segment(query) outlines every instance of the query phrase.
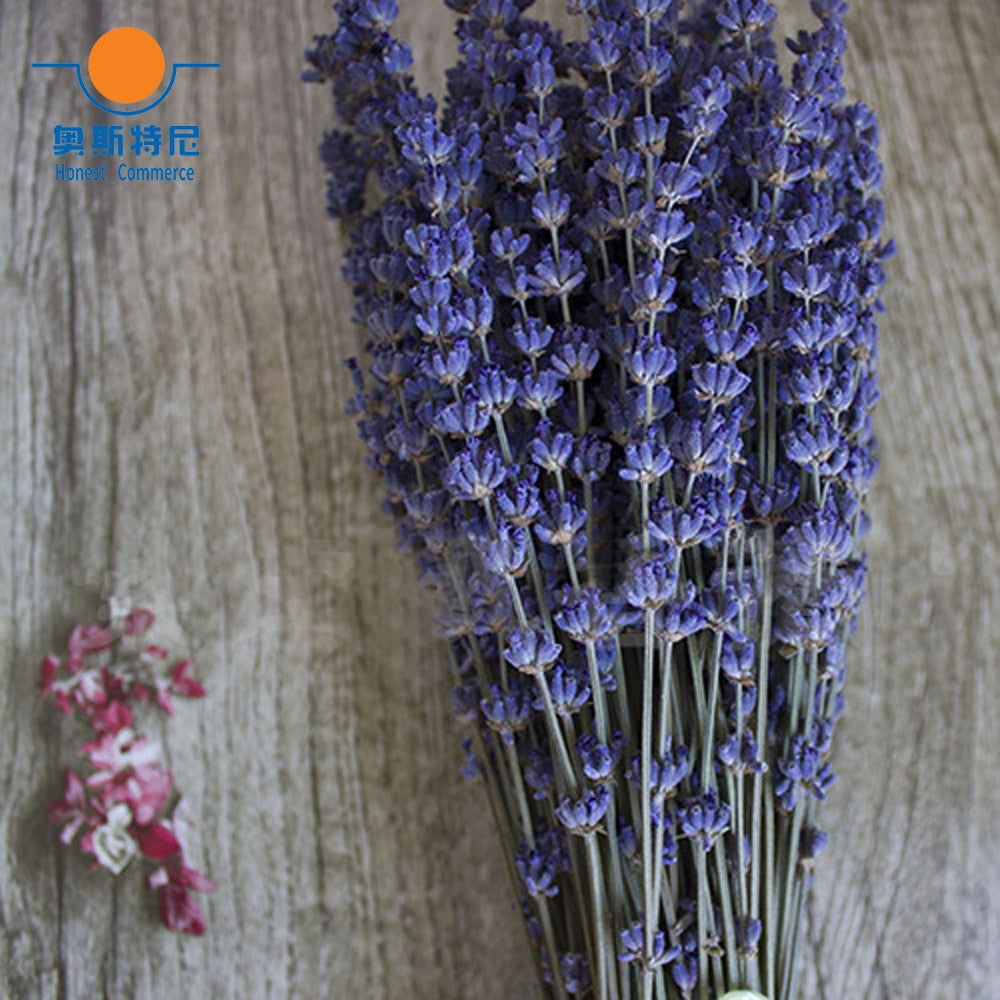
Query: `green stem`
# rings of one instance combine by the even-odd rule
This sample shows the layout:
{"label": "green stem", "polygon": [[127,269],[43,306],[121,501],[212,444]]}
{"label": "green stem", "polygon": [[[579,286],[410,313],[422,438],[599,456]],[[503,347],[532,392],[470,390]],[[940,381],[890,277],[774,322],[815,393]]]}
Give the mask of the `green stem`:
{"label": "green stem", "polygon": [[[763,873],[763,901],[767,911],[763,929],[765,950],[764,959],[764,977],[765,991],[773,996],[774,982],[774,927],[771,913],[773,890],[773,804],[769,794],[765,797],[765,779],[763,773],[755,773],[753,781],[751,823],[752,878],[751,882],[750,919],[761,919],[761,877]],[[761,753],[767,745],[770,645],[772,618],[773,525],[766,524],[759,567],[763,586],[761,617],[758,647],[758,685],[756,741]]]}
{"label": "green stem", "polygon": [[692,847],[695,853],[697,876],[697,929],[699,970],[698,981],[699,1000],[708,1000],[709,994],[707,939],[707,924],[710,905],[705,852],[700,843],[692,841]]}
{"label": "green stem", "polygon": [[785,882],[781,918],[782,922],[781,937],[781,953],[783,996],[789,996],[784,991],[790,983],[790,968],[794,957],[792,947],[797,921],[793,912],[793,895],[798,875],[798,856],[805,806],[805,799],[801,797],[794,807],[791,826],[785,853]]}
{"label": "green stem", "polygon": [[611,931],[609,917],[605,903],[603,887],[603,868],[595,833],[591,832],[584,837],[591,885],[594,926],[597,936],[597,947],[595,976],[596,996],[597,1000],[608,1000],[617,994],[617,985],[613,970],[613,964],[616,960],[611,939]]}
{"label": "green stem", "polygon": [[[509,813],[502,802],[502,798],[498,785],[498,776],[491,764],[478,726],[473,726],[473,736],[486,780],[487,796],[495,825],[501,832],[501,844],[511,886],[516,899],[520,893],[521,885],[512,853],[512,845],[516,842]],[[543,972],[540,960],[540,955],[535,943],[527,933],[527,924],[521,920],[535,964],[539,983],[543,982]],[[567,995],[560,976],[555,980],[560,1000]]]}
{"label": "green stem", "polygon": [[[653,705],[653,665],[654,635],[653,631],[654,611],[650,608],[645,612],[642,699],[641,744],[640,755],[642,811],[642,856],[644,919],[644,943],[645,961],[642,972],[642,1000],[651,1000],[653,984],[651,960],[653,952],[658,910],[655,899],[655,884],[653,850],[653,836],[651,810],[651,768]],[[662,859],[658,859],[657,868],[661,867]]]}
{"label": "green stem", "polygon": [[556,937],[548,904],[548,900],[543,896],[537,900],[537,905],[543,936],[549,956],[549,967],[551,972],[556,993],[559,998],[568,998],[556,948]]}
{"label": "green stem", "polygon": [[705,791],[711,786],[712,776],[714,730],[718,696],[721,652],[723,634],[721,629],[716,632],[712,660],[709,695],[706,715],[704,719],[704,737],[702,767],[702,787]]}

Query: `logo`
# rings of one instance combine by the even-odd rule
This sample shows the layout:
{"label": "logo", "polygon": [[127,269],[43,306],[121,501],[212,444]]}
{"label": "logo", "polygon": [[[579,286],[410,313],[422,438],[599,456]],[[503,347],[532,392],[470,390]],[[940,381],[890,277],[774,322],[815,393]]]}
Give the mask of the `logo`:
{"label": "logo", "polygon": [[[140,103],[150,98],[160,86],[165,74],[165,58],[161,47],[152,35],[139,28],[125,26],[108,30],[92,45],[87,64],[88,74],[93,87],[101,97],[116,104],[125,105]],[[173,62],[168,83],[156,99],[142,107],[130,110],[109,107],[86,86],[80,62],[32,62],[32,68],[74,68],[79,86],[90,101],[102,110],[114,115],[133,116],[150,110],[162,102],[172,89],[179,69],[218,68],[219,62]]]}
{"label": "logo", "polygon": [[[87,61],[87,83],[80,62],[34,62],[31,67],[38,69],[74,69],[77,83],[89,101],[102,111],[117,117],[134,117],[148,112],[162,103],[173,88],[179,70],[219,68],[219,62],[173,62],[167,79],[165,54],[153,35],[139,28],[123,25],[104,32],[91,47]],[[125,162],[126,149],[136,158],[155,157],[186,158],[199,157],[200,126],[188,123],[169,125],[165,132],[161,125],[137,123],[129,127],[128,137],[120,124],[92,124],[88,143],[82,126],[58,124],[53,127],[53,155],[56,159],[74,155],[81,158],[87,152],[103,161],[91,166],[71,165],[65,162],[55,164],[55,176],[60,181],[194,181],[195,169],[189,158],[183,165],[147,166]],[[117,168],[107,162],[107,157],[119,157]]]}

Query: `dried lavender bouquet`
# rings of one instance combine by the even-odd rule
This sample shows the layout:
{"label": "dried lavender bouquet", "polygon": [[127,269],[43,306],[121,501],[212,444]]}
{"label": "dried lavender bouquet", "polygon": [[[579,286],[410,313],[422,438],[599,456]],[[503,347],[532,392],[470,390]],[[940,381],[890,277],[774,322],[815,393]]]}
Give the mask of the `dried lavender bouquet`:
{"label": "dried lavender bouquet", "polygon": [[314,40],[307,79],[331,82],[339,126],[324,138],[329,213],[343,220],[351,241],[345,269],[369,343],[352,410],[423,582],[438,593],[455,676],[455,714],[469,726],[467,771],[484,779],[545,989],[551,996],[714,998],[734,988],[755,988],[774,1000],[794,997],[801,914],[815,859],[827,840],[814,815],[834,777],[828,761],[835,722],[842,711],[845,652],[865,586],[863,501],[876,465],[870,414],[877,398],[876,323],[885,256],[876,120],[866,106],[843,102],[844,0],[811,0],[816,27],[792,40],[792,81],[783,80],[772,35],[775,12],[764,0],[572,0],[570,12],[586,19],[587,41],[573,42],[526,14],[528,0],[448,0],[458,14],[459,55],[440,104],[414,90],[409,47],[391,35],[395,0],[339,0],[337,30]]}

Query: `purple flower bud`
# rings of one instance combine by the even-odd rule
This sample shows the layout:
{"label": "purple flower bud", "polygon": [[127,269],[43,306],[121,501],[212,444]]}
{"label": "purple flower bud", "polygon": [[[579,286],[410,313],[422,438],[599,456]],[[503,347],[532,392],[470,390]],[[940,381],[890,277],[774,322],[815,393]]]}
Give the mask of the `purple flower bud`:
{"label": "purple flower bud", "polygon": [[504,227],[500,230],[492,233],[490,239],[491,253],[500,260],[511,263],[523,254],[530,245],[531,238],[528,234],[518,235],[509,227]]}
{"label": "purple flower bud", "polygon": [[776,13],[768,0],[723,0],[721,8],[715,15],[718,23],[738,38],[750,38],[759,32],[767,29],[775,19]]}
{"label": "purple flower bud", "polygon": [[498,491],[496,497],[499,508],[506,519],[513,524],[523,527],[530,525],[538,516],[541,510],[540,493],[536,484],[537,476],[537,469],[532,467],[530,470],[522,471],[523,478],[517,480],[512,486],[508,484],[506,488]]}
{"label": "purple flower bud", "polygon": [[796,418],[791,428],[782,438],[786,454],[789,460],[798,465],[816,469],[821,475],[836,476],[844,467],[849,456],[849,452],[841,435],[827,416],[820,412],[813,425],[804,415]]}
{"label": "purple flower bud", "polygon": [[554,617],[556,624],[573,639],[581,644],[598,640],[610,635],[615,631],[616,622],[610,607],[597,590],[590,588],[583,588],[577,593],[568,593],[565,597],[562,605]]}
{"label": "purple flower bud", "polygon": [[445,405],[432,416],[432,428],[443,435],[468,439],[478,437],[485,431],[490,421],[489,411],[484,407],[475,391],[470,387],[463,393],[462,400]]}
{"label": "purple flower bud", "polygon": [[471,358],[471,354],[467,339],[461,338],[453,343],[450,350],[435,350],[430,353],[425,364],[425,372],[442,384],[448,386],[460,384],[467,372]]}
{"label": "purple flower bud", "polygon": [[[590,701],[591,691],[585,674],[564,666],[556,665],[549,675],[548,682],[556,713],[561,717],[568,718],[577,712]],[[534,706],[539,710],[544,709],[544,700],[538,697]]]}
{"label": "purple flower bud", "polygon": [[741,917],[737,926],[737,938],[738,952],[740,956],[749,959],[754,958],[757,954],[763,926],[761,920],[748,917]]}
{"label": "purple flower bud", "polygon": [[539,227],[549,229],[555,229],[565,224],[569,216],[570,204],[570,199],[568,195],[556,188],[537,192],[532,203],[532,214]]}
{"label": "purple flower bud", "polygon": [[732,454],[736,450],[739,433],[738,425],[721,412],[715,412],[706,421],[694,420],[679,422],[671,427],[670,446],[676,460],[693,476],[701,475],[724,476],[730,468]]}
{"label": "purple flower bud", "polygon": [[709,851],[717,838],[728,829],[730,816],[729,806],[719,802],[714,791],[709,790],[685,801],[677,810],[677,818],[683,836],[688,837],[697,842],[705,852]]}
{"label": "purple flower bud", "polygon": [[505,744],[513,746],[515,733],[525,728],[532,714],[532,700],[528,694],[513,686],[507,694],[498,685],[494,684],[490,686],[490,697],[481,699],[480,707],[488,726],[500,735]]}
{"label": "purple flower bud", "polygon": [[681,247],[694,230],[694,224],[688,220],[684,212],[680,210],[667,211],[655,211],[648,213],[636,231],[636,239],[641,247],[657,257],[664,257],[667,252],[680,253]]}
{"label": "purple flower bud", "polygon": [[480,370],[476,383],[478,395],[481,403],[492,416],[502,415],[513,403],[518,385],[516,381],[508,377],[499,366],[491,364],[483,366]]}
{"label": "purple flower bud", "polygon": [[828,845],[829,837],[827,833],[814,826],[808,826],[803,829],[801,834],[799,852],[799,863],[804,869],[809,870],[815,865],[815,861]]}
{"label": "purple flower bud", "polygon": [[795,807],[804,792],[809,791],[818,799],[825,799],[826,791],[834,780],[834,776],[828,764],[822,763],[820,750],[800,736],[794,736],[791,741],[788,755],[777,759],[775,767],[774,793],[784,811],[791,812]]}
{"label": "purple flower bud", "polygon": [[743,686],[749,686],[755,683],[756,655],[756,646],[753,641],[737,642],[732,637],[726,636],[723,640],[720,656],[720,668],[725,676],[734,683]]}
{"label": "purple flower bud", "polygon": [[670,208],[691,201],[699,195],[702,181],[702,174],[694,166],[683,166],[679,163],[671,162],[663,165],[658,172],[654,181],[654,194],[658,208],[666,207]]}
{"label": "purple flower bud", "polygon": [[599,73],[613,72],[618,66],[621,58],[621,51],[615,43],[614,36],[610,34],[600,34],[590,40],[587,47],[587,53],[590,68]]}
{"label": "purple flower bud", "polygon": [[579,507],[573,499],[559,500],[557,494],[551,494],[547,497],[548,502],[535,525],[535,533],[542,542],[556,546],[569,545],[585,523],[587,516],[586,509]]}
{"label": "purple flower bud", "polygon": [[586,777],[592,781],[603,782],[609,779],[618,763],[622,747],[622,742],[620,738],[611,746],[601,743],[590,733],[584,733],[577,739],[576,746]]}
{"label": "purple flower bud", "polygon": [[[753,324],[739,322],[735,325],[721,324],[715,317],[706,317],[703,323],[702,330],[706,347],[715,357],[716,361],[732,363],[741,360],[748,355],[760,340],[760,333]],[[724,314],[720,310],[720,317]]]}
{"label": "purple flower bud", "polygon": [[526,674],[533,675],[543,673],[555,664],[562,648],[548,633],[524,628],[514,629],[508,638],[508,643],[504,650],[504,657],[512,666]]}
{"label": "purple flower bud", "polygon": [[538,359],[544,355],[553,337],[554,332],[553,328],[532,317],[527,317],[523,322],[519,320],[513,327],[511,331],[511,338],[519,351],[531,358]]}
{"label": "purple flower bud", "polygon": [[[662,47],[635,49],[630,55],[626,69],[627,78],[637,87],[654,89],[660,86],[664,80],[668,79],[673,67],[673,59],[669,51]],[[641,5],[647,7],[658,4],[661,0],[636,0]]]}
{"label": "purple flower bud", "polygon": [[689,581],[682,596],[673,598],[657,611],[654,620],[654,631],[658,638],[668,642],[678,642],[706,627],[707,623],[707,613],[696,601],[696,587]]}
{"label": "purple flower bud", "polygon": [[685,956],[680,956],[670,966],[671,976],[686,998],[690,996],[697,985],[698,979],[698,965],[697,958],[689,958]]}
{"label": "purple flower bud", "polygon": [[581,995],[590,992],[591,978],[589,964],[585,953],[564,953],[560,959],[560,967],[566,991],[573,995]]}
{"label": "purple flower bud", "polygon": [[674,961],[682,952],[678,946],[667,947],[666,936],[662,930],[657,929],[653,936],[651,955],[647,955],[645,949],[645,922],[640,920],[619,933],[623,949],[618,956],[619,961],[628,964],[634,963],[651,968],[656,968]]}
{"label": "purple flower bud", "polygon": [[587,433],[577,441],[571,465],[572,471],[580,480],[594,482],[602,479],[610,463],[611,457],[611,450],[608,442],[602,440],[594,433]]}
{"label": "purple flower bud", "polygon": [[526,409],[536,411],[544,415],[548,413],[563,395],[563,387],[559,376],[555,371],[545,369],[534,376],[529,370],[522,378],[517,393],[519,401]]}
{"label": "purple flower bud", "polygon": [[826,508],[811,517],[788,528],[781,537],[779,555],[781,566],[791,572],[813,576],[818,565],[825,563],[839,564],[850,556],[854,542],[850,526],[839,520],[832,509]]}
{"label": "purple flower bud", "polygon": [[730,89],[719,66],[713,66],[707,75],[701,78],[690,92],[688,103],[682,107],[679,116],[687,133],[696,141],[706,141],[714,137],[726,119],[726,111],[730,98]]}
{"label": "purple flower bud", "polygon": [[628,443],[625,450],[625,466],[619,470],[619,476],[624,480],[642,483],[654,483],[662,479],[672,467],[673,460],[666,444],[658,440],[656,432],[651,429],[637,442]]}
{"label": "purple flower bud", "polygon": [[828,359],[818,358],[814,355],[801,355],[793,358],[789,369],[782,373],[779,382],[779,398],[782,402],[803,405],[815,405],[823,401],[832,381],[834,370]]}
{"label": "purple flower bud", "polygon": [[528,896],[535,899],[557,896],[559,890],[555,882],[558,875],[557,860],[548,852],[537,849],[531,850],[523,846],[514,859],[518,872],[522,879]]}
{"label": "purple flower bud", "polygon": [[699,498],[692,501],[687,509],[659,501],[652,506],[649,527],[650,534],[656,539],[673,548],[689,548],[702,543],[713,537],[718,531],[720,527],[706,503]]}
{"label": "purple flower bud", "polygon": [[832,275],[822,270],[815,264],[804,265],[797,261],[793,261],[781,274],[782,287],[796,298],[801,298],[807,309],[829,289],[833,281]]}
{"label": "purple flower bud", "polygon": [[570,834],[585,836],[594,833],[601,824],[611,799],[610,789],[605,785],[600,785],[575,800],[564,795],[556,808],[556,816]]}
{"label": "purple flower bud", "polygon": [[625,359],[626,370],[637,385],[658,385],[666,382],[674,372],[677,366],[676,352],[671,348],[664,346],[658,335],[626,354]]}
{"label": "purple flower bud", "polygon": [[719,743],[716,749],[716,756],[726,769],[735,774],[762,773],[766,771],[767,767],[759,758],[759,749],[751,733],[745,730],[740,741],[735,734],[731,734]]}
{"label": "purple flower bud", "polygon": [[[663,755],[660,759],[654,758],[650,759],[650,794],[653,801],[658,804],[662,804],[664,800],[674,795],[680,783],[689,772],[688,748],[682,745],[673,750],[671,738],[667,737]],[[628,777],[629,782],[640,789],[642,784],[641,771],[641,758],[637,755],[631,759]]]}
{"label": "purple flower bud", "polygon": [[405,158],[418,166],[429,167],[439,166],[447,163],[454,149],[454,142],[452,138],[439,130],[436,125],[433,116],[429,115],[409,125],[400,127],[396,132],[402,144],[402,153]]}
{"label": "purple flower bud", "polygon": [[634,119],[632,124],[635,138],[635,147],[639,152],[661,157],[664,151],[669,130],[670,121],[668,117],[641,116]]}
{"label": "purple flower bud", "polygon": [[733,364],[719,364],[710,362],[691,366],[691,376],[696,398],[702,401],[709,402],[714,406],[728,405],[748,388],[751,383],[751,378]]}
{"label": "purple flower bud", "polygon": [[545,47],[534,60],[530,62],[525,71],[526,94],[536,99],[549,95],[555,84],[555,71],[551,61],[551,50]]}
{"label": "purple flower bud", "polygon": [[483,558],[486,569],[498,576],[513,579],[523,575],[527,567],[527,537],[523,528],[502,523],[497,530],[497,537],[486,544]]}
{"label": "purple flower bud", "polygon": [[500,455],[491,448],[481,447],[477,441],[473,441],[449,463],[443,478],[444,484],[458,500],[480,501],[491,496],[497,488],[503,483],[507,473]]}
{"label": "purple flower bud", "polygon": [[360,27],[370,30],[375,34],[387,32],[398,16],[398,8],[396,0],[363,0],[354,16],[355,23]]}
{"label": "purple flower bud", "polygon": [[673,596],[677,579],[672,567],[672,555],[663,554],[652,558],[632,560],[626,569],[625,580],[622,586],[622,594],[631,606],[646,611],[656,610],[668,602]]}
{"label": "purple flower bud", "polygon": [[675,278],[667,273],[664,263],[655,259],[650,265],[649,270],[637,277],[635,288],[624,293],[623,302],[631,319],[637,323],[643,323],[658,314],[672,312],[676,307],[672,300],[677,283]]}
{"label": "purple flower bud", "polygon": [[552,433],[550,427],[539,425],[539,436],[532,440],[529,446],[529,455],[533,463],[542,469],[551,472],[560,471],[568,465],[573,449],[573,436],[566,432],[560,432]]}

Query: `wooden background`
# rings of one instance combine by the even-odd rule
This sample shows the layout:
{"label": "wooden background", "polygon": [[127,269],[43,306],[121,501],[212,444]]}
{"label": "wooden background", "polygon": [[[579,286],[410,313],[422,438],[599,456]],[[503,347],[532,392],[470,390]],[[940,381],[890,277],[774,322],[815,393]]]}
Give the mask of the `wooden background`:
{"label": "wooden background", "polygon": [[[340,361],[357,348],[335,226],[325,219],[316,145],[330,115],[327,92],[297,83],[303,46],[333,21],[324,1],[4,1],[0,6],[0,254],[0,762],[0,994],[9,997],[515,998],[531,995],[530,968],[481,790],[463,786],[445,670],[410,569],[402,564],[350,423],[341,413],[349,387]],[[883,123],[889,227],[902,252],[892,264],[882,336],[881,475],[872,500],[871,597],[859,637],[835,762],[840,778],[824,816],[833,837],[812,898],[803,998],[989,998],[1000,980],[1000,725],[998,510],[1000,195],[1000,7],[995,0],[857,0],[850,17],[849,90],[875,106]],[[59,846],[43,814],[82,733],[36,698],[36,664],[112,591],[154,605],[175,645],[193,652],[210,696],[181,708],[166,734],[175,772],[198,817],[197,858],[220,886],[207,903],[208,935],[195,941],[161,931],[137,870],[114,882]],[[55,181],[51,128],[103,120],[64,73],[30,69],[31,61],[83,59],[99,33],[123,22],[152,30],[172,60],[220,60],[221,70],[189,72],[146,122],[199,123],[203,136],[197,183],[186,185],[69,184]],[[452,48],[449,15],[433,0],[400,0],[423,83],[438,83]],[[807,0],[781,4],[804,24]]]}

